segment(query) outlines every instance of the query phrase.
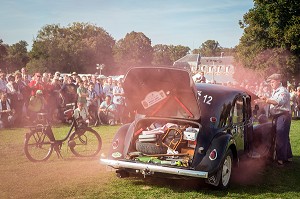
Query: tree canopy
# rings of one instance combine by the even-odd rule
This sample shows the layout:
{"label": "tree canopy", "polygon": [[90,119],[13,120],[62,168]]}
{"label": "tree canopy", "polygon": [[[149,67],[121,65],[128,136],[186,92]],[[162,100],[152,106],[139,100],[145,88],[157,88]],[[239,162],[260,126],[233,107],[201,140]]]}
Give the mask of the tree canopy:
{"label": "tree canopy", "polygon": [[286,77],[290,77],[299,75],[300,57],[300,2],[293,0],[289,1],[281,0],[272,1],[258,0],[254,0],[254,8],[250,9],[244,16],[242,21],[240,21],[240,27],[244,29],[244,32],[237,47],[236,60],[247,68],[250,68],[260,72],[261,76],[266,76],[272,73],[277,72],[283,73]]}
{"label": "tree canopy", "polygon": [[21,67],[25,67],[29,60],[28,52],[26,47],[28,46],[27,42],[22,40],[10,46],[6,44],[5,45],[1,39],[0,40],[0,69],[4,70],[6,72],[12,72],[17,70],[21,68]]}
{"label": "tree canopy", "polygon": [[[34,40],[32,49],[30,53],[31,60],[27,67],[33,71],[39,69],[39,71],[47,71],[54,72],[55,70],[69,72],[76,71],[80,73],[94,73],[96,70],[96,64],[104,64],[107,66],[113,65],[113,60],[112,49],[115,43],[114,39],[103,29],[94,25],[86,23],[74,23],[66,27],[61,27],[56,24],[44,26],[39,32],[35,40]],[[104,68],[104,70],[111,70],[108,68]]]}
{"label": "tree canopy", "polygon": [[151,40],[141,32],[136,32],[132,31],[131,33],[127,33],[124,39],[120,39],[116,44],[114,47],[114,56],[115,60],[119,66],[123,66],[124,68],[128,68],[134,66],[146,65],[150,65],[153,57],[153,49],[151,45]]}

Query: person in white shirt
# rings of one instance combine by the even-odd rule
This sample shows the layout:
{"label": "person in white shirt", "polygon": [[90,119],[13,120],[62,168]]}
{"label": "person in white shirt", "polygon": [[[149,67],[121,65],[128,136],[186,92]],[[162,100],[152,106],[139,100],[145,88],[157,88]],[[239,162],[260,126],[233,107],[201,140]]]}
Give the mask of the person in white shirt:
{"label": "person in white shirt", "polygon": [[82,122],[84,125],[84,123],[88,125],[89,125],[89,122],[90,116],[86,107],[83,102],[77,102],[77,107],[74,111],[74,115],[73,115],[75,119],[78,123],[78,125],[82,125]]}
{"label": "person in white shirt", "polygon": [[0,73],[0,92],[4,92],[7,93],[7,89],[8,91],[6,84],[7,86],[8,81],[7,83],[6,74],[7,73],[1,72]]}
{"label": "person in white shirt", "polygon": [[116,85],[113,89],[113,102],[116,106],[116,121],[120,121],[118,122],[123,123],[123,113],[125,108],[124,95],[124,90],[122,86],[122,80],[119,80],[117,83],[117,87]]}
{"label": "person in white shirt", "polygon": [[276,154],[277,162],[280,166],[287,162],[291,162],[293,157],[290,140],[289,135],[291,123],[291,113],[290,98],[290,94],[286,88],[282,86],[282,74],[274,74],[269,76],[267,80],[270,84],[272,89],[273,89],[273,93],[271,97],[261,96],[260,97],[266,103],[270,105],[270,113],[272,116],[277,118],[276,123]]}

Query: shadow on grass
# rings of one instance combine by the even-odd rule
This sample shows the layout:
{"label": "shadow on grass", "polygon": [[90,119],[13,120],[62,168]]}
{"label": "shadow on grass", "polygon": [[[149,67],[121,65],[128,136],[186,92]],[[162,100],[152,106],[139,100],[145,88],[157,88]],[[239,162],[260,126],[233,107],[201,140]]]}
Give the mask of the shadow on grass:
{"label": "shadow on grass", "polygon": [[201,178],[200,180],[196,179],[189,180],[148,177],[144,179],[139,177],[131,177],[131,184],[143,187],[152,186],[150,187],[168,188],[177,193],[193,192],[197,191],[208,196],[220,197],[224,196],[228,196],[228,193],[241,196],[245,195],[249,196],[269,194],[280,194],[292,192],[298,195],[300,194],[300,172],[300,159],[297,155],[292,163],[286,163],[285,167],[280,167],[272,163],[262,162],[264,161],[250,159],[240,162],[240,167],[235,169],[232,175],[231,184],[228,190],[226,191],[219,190],[212,186],[207,184]]}

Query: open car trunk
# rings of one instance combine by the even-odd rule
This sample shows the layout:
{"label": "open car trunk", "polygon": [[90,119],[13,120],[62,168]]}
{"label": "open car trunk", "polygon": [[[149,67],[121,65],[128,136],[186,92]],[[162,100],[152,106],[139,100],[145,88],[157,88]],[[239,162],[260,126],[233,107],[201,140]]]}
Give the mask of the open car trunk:
{"label": "open car trunk", "polygon": [[143,175],[168,174],[174,175],[180,178],[187,177],[194,177],[207,178],[208,173],[203,171],[195,171],[193,164],[196,149],[198,143],[197,138],[201,131],[201,126],[196,122],[186,120],[148,118],[139,120],[136,124],[132,135],[131,136],[130,145],[127,151],[127,153],[124,158],[116,160],[101,160],[104,161],[109,161],[105,163],[119,170],[137,174],[139,173]]}

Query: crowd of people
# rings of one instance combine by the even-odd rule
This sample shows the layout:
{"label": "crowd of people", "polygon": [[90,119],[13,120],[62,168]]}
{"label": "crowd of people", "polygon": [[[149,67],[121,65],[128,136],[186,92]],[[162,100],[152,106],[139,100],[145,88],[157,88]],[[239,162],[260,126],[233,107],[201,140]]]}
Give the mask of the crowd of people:
{"label": "crowd of people", "polygon": [[16,127],[20,127],[26,124],[34,123],[38,117],[38,113],[47,113],[47,120],[52,123],[65,122],[65,117],[63,112],[67,109],[68,103],[71,109],[71,104],[76,104],[74,118],[82,117],[89,125],[98,125],[105,124],[114,125],[118,123],[123,123],[127,116],[125,113],[125,108],[124,91],[122,87],[122,79],[114,80],[110,77],[103,79],[102,76],[94,75],[84,75],[80,76],[75,72],[69,75],[63,75],[59,72],[52,73],[36,73],[31,76],[24,67],[20,70],[8,75],[4,72],[0,70],[0,128]]}

